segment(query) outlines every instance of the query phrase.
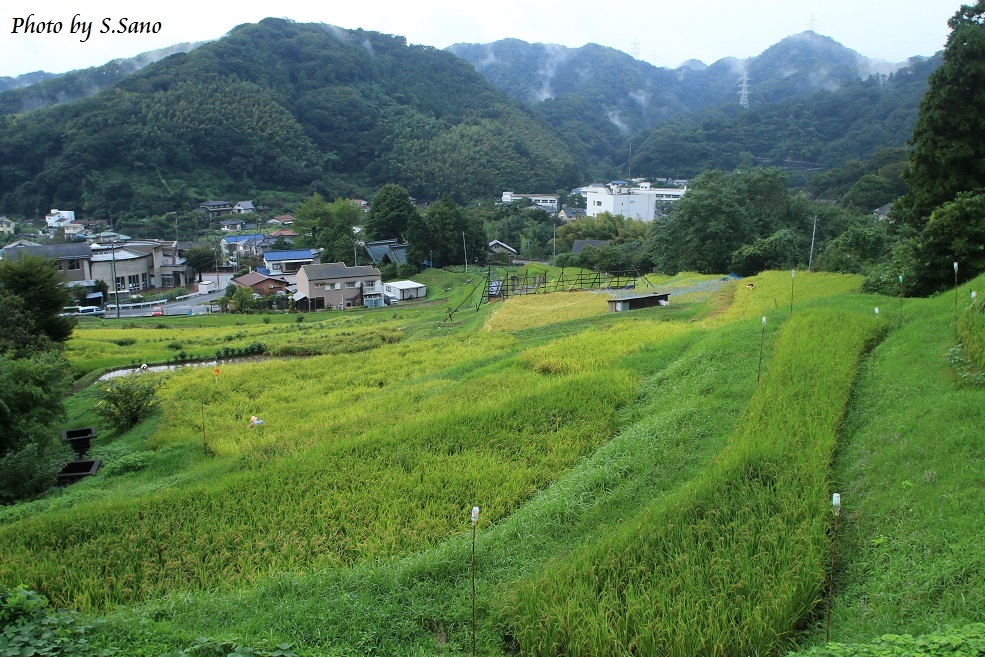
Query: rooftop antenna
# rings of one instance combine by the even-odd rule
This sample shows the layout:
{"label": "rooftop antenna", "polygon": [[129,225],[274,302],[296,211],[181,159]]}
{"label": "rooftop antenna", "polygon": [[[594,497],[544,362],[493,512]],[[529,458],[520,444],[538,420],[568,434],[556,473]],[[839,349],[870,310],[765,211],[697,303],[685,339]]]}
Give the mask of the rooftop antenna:
{"label": "rooftop antenna", "polygon": [[740,91],[738,92],[740,96],[739,103],[742,108],[749,108],[749,103],[748,99],[749,93],[749,79],[748,74],[744,72],[742,77],[739,81],[739,85]]}

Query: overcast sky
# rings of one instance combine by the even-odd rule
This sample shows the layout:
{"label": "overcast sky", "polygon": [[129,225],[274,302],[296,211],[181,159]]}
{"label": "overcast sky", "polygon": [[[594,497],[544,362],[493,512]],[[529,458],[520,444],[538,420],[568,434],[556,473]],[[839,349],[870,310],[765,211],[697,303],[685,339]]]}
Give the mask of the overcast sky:
{"label": "overcast sky", "polygon": [[[458,0],[367,0],[318,2],[311,0],[236,1],[223,3],[183,0],[148,2],[144,0],[6,0],[0,13],[0,76],[13,76],[37,70],[61,72],[103,64],[112,59],[184,42],[217,39],[235,26],[275,15],[303,22],[323,22],[346,28],[360,28],[405,36],[409,42],[443,48],[458,42],[484,43],[510,37],[529,41],[576,47],[592,42],[618,49],[658,66],[675,67],[687,59],[699,59],[709,64],[728,55],[745,58],[758,54],[784,37],[811,29],[871,58],[899,62],[915,55],[930,55],[943,48],[949,31],[946,23],[962,3],[950,0],[699,0],[695,2],[608,2],[524,0],[492,0],[465,2]],[[158,34],[99,34],[104,17],[116,28],[119,20],[161,22]],[[35,24],[62,22],[61,33],[24,33],[23,23],[32,13]],[[81,34],[69,34],[76,14],[81,21],[93,23],[88,41],[80,44]]]}

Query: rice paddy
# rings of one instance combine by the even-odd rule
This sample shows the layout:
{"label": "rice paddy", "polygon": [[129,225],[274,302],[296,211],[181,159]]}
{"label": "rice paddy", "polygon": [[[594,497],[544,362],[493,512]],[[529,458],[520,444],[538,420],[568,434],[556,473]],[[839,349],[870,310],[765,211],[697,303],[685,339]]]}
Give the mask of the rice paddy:
{"label": "rice paddy", "polygon": [[[980,583],[974,509],[982,455],[973,442],[983,391],[950,370],[945,357],[954,322],[942,300],[908,301],[903,329],[872,315],[885,298],[857,296],[858,277],[798,273],[792,285],[789,271],[724,284],[718,292],[671,298],[672,306],[608,315],[604,295],[577,292],[525,296],[471,310],[464,321],[442,322],[446,308],[437,306],[294,318],[209,318],[199,325],[144,323],[117,333],[113,322],[88,323],[68,346],[79,375],[111,366],[168,359],[177,349],[207,359],[219,348],[262,343],[266,351],[315,355],[187,370],[165,375],[160,411],[126,435],[103,431],[93,449],[107,460],[105,470],[84,483],[0,514],[0,582],[37,589],[57,604],[105,619],[92,638],[96,647],[127,647],[126,655],[161,655],[204,635],[268,645],[291,643],[299,655],[467,653],[471,645],[468,510],[481,505],[477,547],[477,639],[480,654],[703,655],[768,654],[823,642],[816,629],[826,606],[832,537],[831,492],[841,490],[853,505],[842,519],[846,545],[836,568],[832,640],[865,642],[899,627],[915,634],[983,621],[981,596],[961,589]],[[962,414],[946,450],[962,454],[949,468],[920,423],[899,421],[911,407],[940,427]],[[91,391],[82,390],[70,406],[75,421],[91,421]],[[946,521],[910,491],[951,500]],[[972,352],[979,337],[968,314],[959,328]],[[940,533],[961,537],[938,549],[932,538]],[[909,515],[894,514],[888,500],[905,500]],[[457,277],[448,295],[464,298],[468,290]],[[929,345],[920,358],[907,358],[907,351]],[[896,432],[907,439],[875,445]],[[761,344],[764,376],[756,382]],[[251,414],[265,422],[250,429]]]}

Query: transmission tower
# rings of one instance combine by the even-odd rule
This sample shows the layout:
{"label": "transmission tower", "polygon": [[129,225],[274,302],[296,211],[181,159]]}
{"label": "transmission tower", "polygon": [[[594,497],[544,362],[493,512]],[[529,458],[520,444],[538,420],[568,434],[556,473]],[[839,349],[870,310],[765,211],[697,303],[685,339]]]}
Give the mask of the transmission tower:
{"label": "transmission tower", "polygon": [[747,73],[743,73],[742,77],[739,81],[739,87],[740,89],[738,93],[740,97],[739,100],[740,106],[744,108],[748,108],[749,104],[748,98],[749,94],[749,78]]}
{"label": "transmission tower", "polygon": [[631,46],[630,53],[634,59],[639,59],[640,49],[640,44],[638,39],[634,39]]}

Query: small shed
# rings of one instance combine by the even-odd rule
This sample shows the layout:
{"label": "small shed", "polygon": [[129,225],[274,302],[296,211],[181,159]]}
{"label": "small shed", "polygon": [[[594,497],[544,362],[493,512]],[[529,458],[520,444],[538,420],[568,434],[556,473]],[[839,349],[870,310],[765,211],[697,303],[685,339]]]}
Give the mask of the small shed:
{"label": "small shed", "polygon": [[608,312],[620,312],[656,306],[664,306],[669,305],[669,293],[662,293],[610,299],[608,302]]}
{"label": "small shed", "polygon": [[410,280],[387,282],[383,284],[384,292],[387,295],[395,298],[400,301],[411,299],[422,298],[426,296],[426,285]]}

